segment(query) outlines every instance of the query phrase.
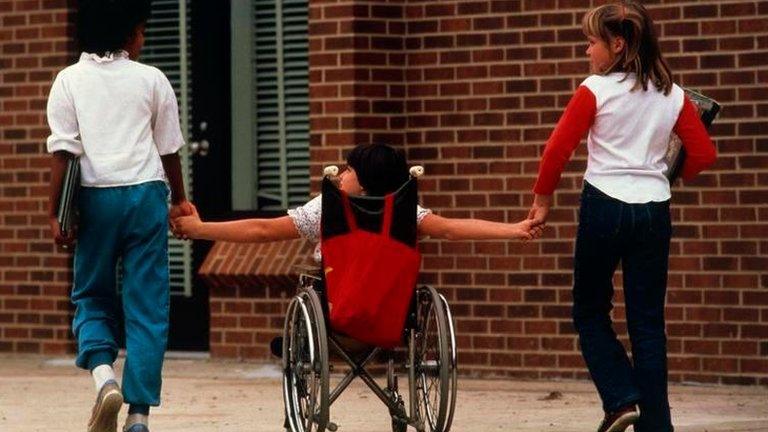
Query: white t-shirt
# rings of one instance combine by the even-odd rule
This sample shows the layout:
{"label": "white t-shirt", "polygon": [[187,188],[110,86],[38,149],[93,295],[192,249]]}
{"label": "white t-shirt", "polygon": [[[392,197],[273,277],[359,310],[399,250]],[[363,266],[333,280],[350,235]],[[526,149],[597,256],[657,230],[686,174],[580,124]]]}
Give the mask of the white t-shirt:
{"label": "white t-shirt", "polygon": [[124,186],[165,179],[160,156],[177,152],[184,144],[179,121],[178,105],[174,91],[168,79],[159,69],[130,60],[126,51],[121,51],[104,57],[82,52],[79,62],[60,71],[51,88],[46,111],[51,132],[47,140],[48,152],[65,151],[81,157],[81,185],[96,187]]}
{"label": "white t-shirt", "polygon": [[[288,215],[294,223],[300,235],[304,238],[317,243],[314,252],[314,260],[319,263],[321,259],[320,239],[321,233],[322,195],[319,195],[302,206],[287,211]],[[429,210],[417,205],[417,224],[420,224],[427,215],[433,211]]]}

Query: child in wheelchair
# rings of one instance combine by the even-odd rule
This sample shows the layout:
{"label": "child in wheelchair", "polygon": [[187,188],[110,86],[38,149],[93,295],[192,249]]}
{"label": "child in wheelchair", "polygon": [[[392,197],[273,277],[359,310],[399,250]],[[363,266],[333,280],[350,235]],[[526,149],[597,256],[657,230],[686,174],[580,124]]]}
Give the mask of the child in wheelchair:
{"label": "child in wheelchair", "polygon": [[[319,264],[321,260],[321,231],[322,195],[318,195],[302,206],[289,210],[287,216],[272,218],[255,218],[221,222],[203,222],[196,210],[193,215],[176,218],[172,221],[174,234],[185,239],[219,240],[233,242],[267,242],[300,238],[305,238],[317,244],[314,250],[314,260]],[[398,190],[409,178],[409,170],[404,155],[393,147],[382,144],[362,144],[352,149],[348,155],[346,168],[338,177],[338,188],[350,196],[366,195],[381,197]],[[543,227],[528,219],[515,223],[505,223],[476,219],[442,217],[423,207],[417,205],[416,218],[419,237],[454,240],[510,239],[526,241],[540,237]],[[271,350],[275,355],[280,356],[282,342],[279,338],[272,343]],[[355,345],[349,341],[348,346]]]}
{"label": "child in wheelchair", "polygon": [[[456,390],[456,351],[452,320],[447,302],[433,287],[415,288],[420,262],[415,240],[425,237],[452,240],[532,240],[541,236],[543,225],[527,219],[512,224],[478,219],[441,217],[418,205],[417,188],[402,152],[384,144],[365,144],[354,147],[347,157],[347,166],[338,178],[338,187],[331,184],[329,175],[323,181],[323,193],[282,217],[245,219],[223,222],[203,222],[196,210],[190,215],[172,220],[173,233],[182,238],[244,242],[265,242],[304,238],[316,243],[314,260],[323,264],[323,277],[301,276],[298,292],[289,305],[283,335],[272,340],[272,353],[283,358],[283,385],[286,410],[285,430],[336,430],[336,424],[329,419],[329,408],[355,376],[361,378],[389,409],[393,431],[404,432],[410,425],[420,432],[444,432],[450,429]],[[409,412],[398,390],[393,353],[389,354],[386,388],[382,389],[364,369],[366,363],[376,357],[380,349],[401,346],[404,341],[408,351]],[[331,393],[329,387],[329,351],[333,351],[352,368]],[[374,203],[382,208],[375,210],[362,208],[363,202]],[[406,315],[411,322],[403,328]],[[369,266],[367,260],[380,264]]]}
{"label": "child in wheelchair", "polygon": [[[272,353],[283,358],[284,376],[283,385],[286,410],[285,428],[292,431],[336,429],[336,425],[329,420],[329,407],[356,376],[361,378],[389,409],[394,431],[404,432],[409,425],[421,432],[444,432],[450,429],[455,401],[456,377],[456,348],[450,309],[444,298],[431,287],[415,288],[421,259],[416,246],[419,237],[456,240],[512,239],[526,241],[540,237],[544,226],[527,219],[513,224],[478,219],[441,217],[418,205],[417,187],[402,152],[384,144],[366,144],[352,149],[336,186],[331,183],[329,174],[323,179],[323,193],[282,217],[244,219],[225,222],[203,222],[197,212],[172,220],[173,231],[178,237],[236,242],[266,242],[302,238],[315,242],[314,260],[324,265],[320,276],[301,275],[297,294],[288,306],[283,337],[274,338],[271,345]],[[389,353],[386,388],[379,387],[363,367],[381,350],[401,346],[406,343],[410,412],[398,390],[393,353]],[[329,391],[329,353],[330,349],[352,368],[333,391]]]}

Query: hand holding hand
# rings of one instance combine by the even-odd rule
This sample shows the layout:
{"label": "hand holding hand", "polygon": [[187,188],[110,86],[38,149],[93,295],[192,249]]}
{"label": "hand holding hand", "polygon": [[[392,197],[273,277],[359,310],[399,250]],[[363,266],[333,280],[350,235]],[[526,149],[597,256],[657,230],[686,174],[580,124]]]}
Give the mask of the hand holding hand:
{"label": "hand holding hand", "polygon": [[182,238],[177,232],[176,222],[180,217],[196,215],[197,211],[196,207],[190,202],[186,200],[184,200],[176,204],[171,205],[169,212],[169,222],[172,230],[174,234],[177,238]]}
{"label": "hand holding hand", "polygon": [[538,223],[532,219],[526,219],[513,225],[515,233],[515,237],[523,241],[529,241],[537,239],[542,236],[544,225]]}
{"label": "hand holding hand", "polygon": [[542,227],[546,225],[546,221],[548,216],[552,201],[552,195],[542,195],[536,194],[533,203],[529,212],[528,219],[534,221],[536,225],[541,225]]}
{"label": "hand holding hand", "polygon": [[191,215],[178,217],[173,220],[173,233],[178,238],[184,239],[197,238],[198,231],[203,224],[197,211],[193,206],[193,212]]}

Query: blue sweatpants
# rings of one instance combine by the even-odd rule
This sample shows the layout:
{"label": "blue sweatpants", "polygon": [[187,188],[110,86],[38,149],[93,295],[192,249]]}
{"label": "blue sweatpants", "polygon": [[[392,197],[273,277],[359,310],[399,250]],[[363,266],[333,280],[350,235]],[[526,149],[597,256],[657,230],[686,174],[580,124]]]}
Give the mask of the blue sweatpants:
{"label": "blue sweatpants", "polygon": [[122,303],[126,340],[126,356],[122,384],[124,398],[127,403],[158,406],[160,402],[161,372],[167,342],[169,307],[168,222],[168,189],[164,182],[154,181],[136,185],[104,188],[82,187],[79,193],[79,229],[74,261],[74,285],[71,298],[76,308],[73,324],[73,331],[78,343],[77,365],[85,369],[94,366],[93,359],[115,360],[118,350],[119,301],[116,286],[116,266],[118,259],[122,258]]}

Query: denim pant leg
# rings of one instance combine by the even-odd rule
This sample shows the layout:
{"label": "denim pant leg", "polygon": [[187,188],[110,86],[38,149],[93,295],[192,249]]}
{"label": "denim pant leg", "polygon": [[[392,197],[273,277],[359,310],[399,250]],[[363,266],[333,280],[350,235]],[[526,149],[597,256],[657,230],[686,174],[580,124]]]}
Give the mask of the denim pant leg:
{"label": "denim pant leg", "polygon": [[634,381],[632,368],[624,347],[619,341],[613,329],[610,315],[614,290],[612,280],[621,255],[622,219],[623,203],[606,196],[587,184],[582,195],[574,263],[573,314],[574,324],[579,336],[580,347],[587,366],[601,398],[604,411],[612,412],[624,406],[637,402],[640,398],[640,393]]}
{"label": "denim pant leg", "polygon": [[74,259],[74,284],[70,298],[75,306],[75,312],[72,327],[78,345],[77,366],[88,370],[90,357],[95,354],[114,362],[118,351],[117,339],[119,332],[119,321],[120,317],[116,287],[116,265],[120,239],[119,218],[121,214],[120,208],[114,206],[112,191],[107,188],[96,188],[82,187],[79,193],[78,199],[79,213],[78,235]]}
{"label": "denim pant leg", "polygon": [[626,240],[622,262],[628,328],[632,349],[635,378],[641,393],[640,407],[641,417],[634,429],[638,432],[671,432],[673,428],[671,422],[667,386],[667,354],[664,313],[671,228],[668,202],[632,205],[632,233]]}
{"label": "denim pant leg", "polygon": [[123,308],[125,319],[126,345],[126,360],[123,375],[123,391],[126,403],[156,406],[160,404],[161,374],[168,336],[169,302],[168,223],[167,188],[163,182],[153,182],[130,187],[126,200],[130,203],[126,217],[123,259]]}

